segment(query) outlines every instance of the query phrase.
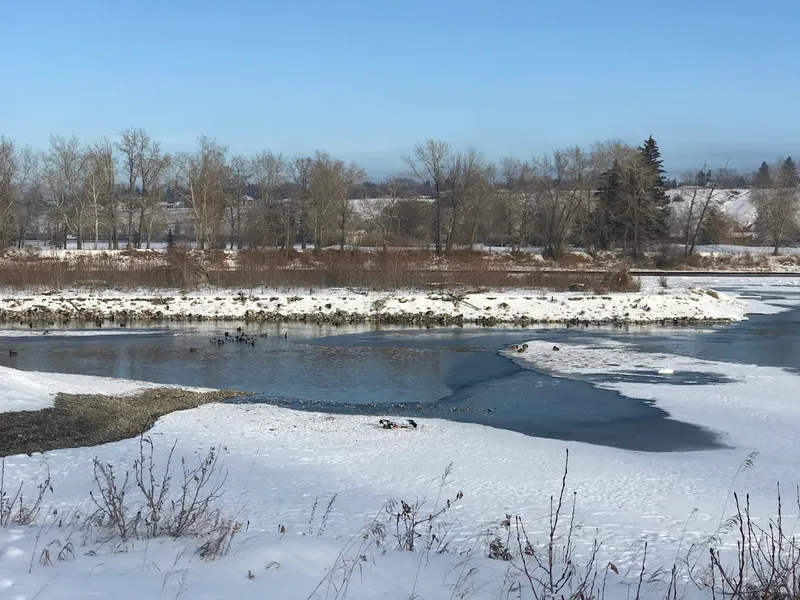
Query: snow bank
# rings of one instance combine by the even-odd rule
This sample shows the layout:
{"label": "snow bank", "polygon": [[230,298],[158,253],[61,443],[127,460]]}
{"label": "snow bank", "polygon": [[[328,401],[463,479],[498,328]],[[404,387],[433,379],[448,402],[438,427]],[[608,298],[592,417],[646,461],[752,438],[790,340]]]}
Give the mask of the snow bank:
{"label": "snow bank", "polygon": [[169,387],[201,392],[214,391],[209,388],[178,386],[95,376],[24,371],[8,367],[0,366],[0,412],[31,411],[52,407],[55,396],[59,393],[75,394],[126,395],[135,394],[145,389],[160,387]]}
{"label": "snow bank", "polygon": [[[769,500],[778,480],[794,487],[800,468],[800,441],[796,434],[800,421],[800,405],[797,401],[797,391],[800,387],[800,376],[778,368],[711,361],[670,354],[640,351],[634,345],[610,340],[592,339],[575,335],[575,343],[559,344],[557,352],[551,343],[531,339],[525,352],[508,352],[510,357],[540,371],[560,377],[580,378],[591,375],[594,385],[619,392],[625,396],[654,402],[656,406],[669,412],[670,417],[701,426],[719,434],[723,442],[735,448],[739,455],[754,451],[766,456],[758,468],[759,476],[749,481],[757,489],[748,489],[757,497]],[[727,378],[729,382],[700,385],[697,373],[718,375]],[[670,383],[677,377],[694,384],[689,386]],[[710,466],[714,461],[712,452],[705,463]]]}
{"label": "snow bank", "polygon": [[488,321],[502,323],[587,321],[598,322],[616,321],[646,323],[672,319],[695,321],[732,321],[744,319],[746,303],[726,295],[703,289],[678,289],[602,295],[569,292],[547,293],[528,291],[470,294],[457,298],[448,293],[356,293],[345,290],[326,290],[320,293],[296,294],[252,294],[212,291],[187,295],[156,294],[147,292],[128,294],[116,292],[84,294],[77,292],[32,295],[16,294],[0,299],[0,320],[8,321],[69,319],[83,321],[113,318],[120,320],[236,320],[265,321],[296,320],[339,322],[379,321],[388,322],[421,322],[443,320],[450,322]]}
{"label": "snow bank", "polygon": [[[727,276],[717,277],[669,276],[666,281],[669,287],[675,289],[689,289],[697,287],[719,290],[727,295],[732,296],[746,303],[745,314],[774,314],[786,311],[800,303],[800,278],[788,277],[741,277]],[[659,279],[655,277],[641,277],[643,291],[653,291],[661,289]]]}
{"label": "snow bank", "polygon": [[117,395],[132,394],[149,387],[157,387],[156,384],[115,379],[80,375],[31,372],[0,366],[0,412],[38,410],[52,406],[56,394],[60,392],[74,394],[102,394]]}

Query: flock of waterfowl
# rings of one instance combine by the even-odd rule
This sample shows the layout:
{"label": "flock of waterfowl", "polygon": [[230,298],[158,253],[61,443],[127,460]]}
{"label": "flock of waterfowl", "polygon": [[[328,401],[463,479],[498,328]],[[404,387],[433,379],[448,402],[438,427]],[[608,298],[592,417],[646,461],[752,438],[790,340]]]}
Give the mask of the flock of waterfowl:
{"label": "flock of waterfowl", "polygon": [[[262,333],[258,335],[248,333],[243,331],[242,327],[237,327],[236,333],[232,334],[226,330],[222,336],[209,338],[210,343],[219,346],[229,343],[240,344],[253,347],[256,345],[256,338],[268,338],[268,333]],[[198,347],[190,347],[189,352],[198,352]],[[280,337],[284,339],[288,339],[288,332],[284,332]]]}
{"label": "flock of waterfowl", "polygon": [[[268,333],[263,333],[256,335],[245,332],[242,327],[237,327],[236,332],[232,334],[226,330],[222,336],[210,338],[210,343],[220,346],[230,343],[238,344],[255,347],[257,338],[268,338]],[[8,350],[8,356],[13,358],[19,355],[18,350]],[[288,331],[282,334],[278,334],[277,338],[288,339]],[[199,348],[195,347],[190,347],[189,352],[193,353],[198,352]],[[41,335],[48,335],[51,331],[45,330]],[[120,323],[119,327],[126,327],[126,323]],[[34,326],[31,322],[29,327],[33,328]]]}
{"label": "flock of waterfowl", "polygon": [[[507,349],[512,352],[522,353],[526,352],[528,348],[528,344],[524,344],[520,345],[512,345]],[[560,351],[559,347],[554,345],[552,349],[554,351]]]}

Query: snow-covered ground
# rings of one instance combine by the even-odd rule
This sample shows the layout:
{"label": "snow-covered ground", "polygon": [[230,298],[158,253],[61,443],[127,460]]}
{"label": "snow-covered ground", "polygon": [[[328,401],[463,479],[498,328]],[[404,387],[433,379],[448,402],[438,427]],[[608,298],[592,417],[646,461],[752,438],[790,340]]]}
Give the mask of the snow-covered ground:
{"label": "snow-covered ground", "polygon": [[[727,276],[717,277],[669,276],[666,281],[670,289],[692,289],[696,287],[725,290],[726,295],[733,296],[746,304],[745,314],[774,314],[785,310],[800,303],[800,277],[733,277]],[[641,277],[643,291],[662,289],[659,278],[653,277]],[[790,295],[779,300],[773,299],[775,295],[785,295],[788,291]],[[772,298],[765,302],[764,297]]]}
{"label": "snow-covered ground", "polygon": [[[683,187],[667,191],[672,202],[671,207],[674,212],[679,214],[683,212],[695,194],[695,208],[708,202],[712,205],[717,206],[730,218],[736,223],[742,226],[752,225],[756,217],[756,208],[752,198],[752,190],[744,188],[740,189],[698,189],[691,187]],[[680,197],[684,201],[679,201]]]}
{"label": "snow-covered ground", "polygon": [[[695,360],[675,355],[642,353],[629,344],[585,338],[576,333],[575,341],[553,352],[552,346],[532,338],[526,351],[511,358],[558,376],[631,371],[655,376],[658,370],[712,372],[731,379],[728,383],[686,386],[651,383],[604,383],[628,396],[651,400],[677,418],[707,427],[721,434],[730,448],[704,452],[646,453],[536,438],[477,425],[419,419],[420,429],[383,430],[374,417],[327,415],[295,411],[264,405],[208,405],[161,418],[150,433],[162,458],[176,439],[176,455],[190,458],[213,445],[223,449],[222,460],[229,471],[223,505],[247,520],[247,531],[239,534],[229,555],[209,563],[195,555],[196,540],[138,542],[122,548],[83,542],[83,535],[63,526],[0,529],[0,597],[51,600],[97,598],[344,598],[333,586],[352,573],[346,598],[404,600],[413,597],[441,600],[463,597],[487,599],[505,598],[509,579],[521,575],[504,562],[455,553],[430,556],[393,551],[391,532],[384,552],[359,537],[388,500],[427,498],[429,509],[463,493],[443,519],[452,523],[453,550],[485,548],[487,526],[509,514],[522,516],[534,541],[544,541],[550,495],[559,492],[565,448],[570,450],[569,492],[577,492],[576,520],[582,525],[575,548],[583,561],[593,538],[601,541],[600,569],[613,562],[620,575],[607,570],[609,598],[634,597],[624,584],[635,585],[644,540],[648,542],[648,576],[660,565],[670,566],[678,554],[715,531],[732,512],[731,491],[749,492],[754,516],[773,516],[777,482],[792,490],[800,472],[800,406],[795,402],[800,376],[774,368]],[[131,464],[139,448],[135,439],[102,446],[7,458],[5,466],[6,485],[38,479],[47,465],[55,492],[47,498],[62,514],[89,501],[94,456],[114,465]],[[34,403],[69,385],[97,388],[97,379],[30,373],[22,386],[19,371],[0,370],[0,397],[9,399],[20,386]],[[74,555],[61,562],[55,557],[67,542],[74,545]],[[794,524],[797,511],[787,498],[783,515]],[[751,452],[759,452],[751,468],[740,468]],[[45,548],[49,549],[53,565],[39,564]],[[452,462],[452,471],[439,493],[441,476]],[[643,592],[664,597],[646,582]],[[336,495],[321,532],[326,505]],[[769,300],[751,305],[765,310]],[[682,586],[679,595],[696,593]]]}
{"label": "snow-covered ground", "polygon": [[34,295],[16,292],[0,298],[0,313],[8,321],[69,316],[73,320],[93,321],[98,318],[184,320],[191,318],[226,320],[238,319],[261,320],[295,319],[305,316],[310,318],[375,319],[389,317],[403,319],[419,316],[435,319],[442,316],[461,317],[466,321],[485,318],[510,323],[526,320],[540,322],[562,322],[572,320],[646,322],[656,322],[666,319],[713,320],[740,320],[744,318],[745,303],[707,289],[682,289],[672,290],[651,290],[640,293],[617,293],[598,295],[588,293],[524,291],[470,294],[457,301],[448,293],[392,292],[355,293],[347,290],[326,290],[314,293],[269,293],[239,294],[218,290],[182,295],[144,291],[140,293],[105,292],[95,293],[68,292]]}
{"label": "snow-covered ground", "polygon": [[[125,395],[134,394],[145,389],[159,387],[178,387],[199,392],[213,391],[207,388],[157,384],[143,381],[133,381],[111,378],[68,374],[44,373],[18,370],[0,365],[0,413],[4,412],[38,410],[52,406],[55,395],[59,392],[71,394],[88,394]],[[7,334],[6,329],[0,333]],[[69,331],[64,333],[69,337]]]}
{"label": "snow-covered ground", "polygon": [[38,410],[51,406],[57,392],[77,394],[130,394],[155,385],[147,382],[135,382],[116,379],[67,374],[54,374],[23,371],[7,367],[0,366],[0,413],[13,411]]}

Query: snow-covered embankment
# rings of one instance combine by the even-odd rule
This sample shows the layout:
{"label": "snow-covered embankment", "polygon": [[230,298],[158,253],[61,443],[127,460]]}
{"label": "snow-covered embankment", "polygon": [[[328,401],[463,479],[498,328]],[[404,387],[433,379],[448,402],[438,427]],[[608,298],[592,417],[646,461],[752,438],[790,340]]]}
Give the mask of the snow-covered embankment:
{"label": "snow-covered embankment", "polygon": [[106,292],[102,293],[68,292],[32,295],[18,293],[0,298],[0,322],[29,321],[63,322],[68,320],[90,322],[109,319],[117,321],[137,320],[142,321],[224,321],[243,320],[252,322],[303,321],[341,324],[361,322],[457,324],[475,322],[483,324],[513,323],[518,324],[567,322],[571,321],[645,323],[673,320],[696,322],[725,322],[745,319],[746,303],[730,296],[704,289],[677,289],[622,293],[596,294],[568,292],[517,291],[462,294],[413,292],[382,292],[360,293],[347,290],[328,290],[300,295],[289,293],[260,294],[211,291],[186,295],[148,291],[139,293]]}

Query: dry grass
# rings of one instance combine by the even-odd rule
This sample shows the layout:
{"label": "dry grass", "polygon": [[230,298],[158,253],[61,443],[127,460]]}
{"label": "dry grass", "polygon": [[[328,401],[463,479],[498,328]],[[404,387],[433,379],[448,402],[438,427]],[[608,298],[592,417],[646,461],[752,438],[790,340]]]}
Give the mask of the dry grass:
{"label": "dry grass", "polygon": [[422,289],[445,284],[497,289],[526,288],[560,291],[577,285],[588,288],[601,287],[607,291],[632,291],[635,287],[616,287],[604,272],[574,272],[575,267],[586,266],[585,259],[578,255],[566,255],[564,264],[552,265],[547,269],[538,255],[527,253],[488,253],[466,250],[456,251],[446,257],[436,257],[433,252],[422,250],[395,251],[384,253],[356,251],[327,251],[315,253],[249,249],[234,255],[220,251],[198,252],[175,246],[166,252],[130,252],[85,254],[67,259],[34,254],[10,255],[0,260],[0,279],[12,288],[35,290],[87,289],[91,290],[148,288],[191,290],[203,285],[232,289],[264,287],[275,289],[304,289],[341,287],[371,290]]}
{"label": "dry grass", "polygon": [[601,276],[595,283],[592,290],[597,294],[602,294],[610,292],[633,291],[637,292],[641,290],[641,284],[640,280],[632,275],[627,264],[623,263],[610,269]]}

